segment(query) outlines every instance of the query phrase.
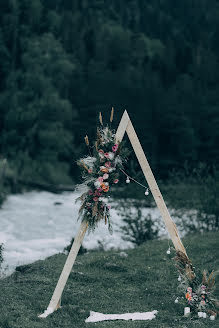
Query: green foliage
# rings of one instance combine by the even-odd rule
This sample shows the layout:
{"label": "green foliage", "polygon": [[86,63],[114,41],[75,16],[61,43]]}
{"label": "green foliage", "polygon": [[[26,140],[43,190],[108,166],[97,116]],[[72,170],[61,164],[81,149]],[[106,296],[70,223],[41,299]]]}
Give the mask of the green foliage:
{"label": "green foliage", "polygon": [[[81,143],[85,134],[92,138],[98,110],[108,115],[112,104],[116,109],[116,116],[118,121],[124,108],[129,112],[156,176],[165,179],[173,168],[180,170],[188,160],[191,167],[196,168],[199,162],[205,162],[209,167],[218,166],[219,152],[217,147],[219,126],[218,116],[219,100],[218,19],[218,0],[193,1],[192,7],[188,0],[176,3],[172,0],[145,2],[144,0],[134,1],[51,1],[2,0],[0,6],[0,152],[16,165],[18,173],[25,177],[27,169],[37,179],[57,183],[59,179],[52,172],[48,175],[41,172],[55,171],[61,164],[64,176],[78,177],[77,167],[71,164],[83,153]],[[23,166],[32,162],[34,167],[43,167],[36,172]],[[29,159],[22,162],[22,156]]]}
{"label": "green foliage", "polygon": [[[20,84],[16,89],[9,107],[5,115],[5,123],[3,132],[2,145],[3,151],[12,162],[16,160],[16,166],[19,176],[28,179],[27,170],[39,180],[60,183],[59,178],[54,175],[52,171],[57,170],[62,164],[63,174],[69,175],[69,168],[66,164],[66,160],[70,162],[73,144],[73,137],[70,131],[72,127],[72,121],[75,116],[71,105],[68,100],[64,98],[73,68],[73,66],[67,58],[59,42],[55,40],[52,34],[46,34],[41,37],[34,38],[27,41],[22,59],[22,64],[24,68],[24,72],[18,72],[16,79],[13,83]],[[52,76],[56,76],[56,79],[51,80]]]}
{"label": "green foliage", "polygon": [[19,272],[23,274],[31,270],[31,265],[20,265],[16,267],[15,270],[17,272]]}
{"label": "green foliage", "polygon": [[121,237],[125,240],[133,243],[138,246],[142,244],[147,241],[157,238],[159,230],[156,226],[156,220],[152,220],[151,214],[147,214],[146,216],[143,215],[142,210],[138,205],[134,210],[135,211],[129,209],[128,207],[120,208],[119,212],[123,218],[124,225],[120,228],[124,235]]}
{"label": "green foliage", "polygon": [[[134,326],[132,321],[111,321],[98,324],[88,324],[92,328],[98,326],[112,328],[118,327],[133,328],[151,327],[156,328],[177,328],[181,327],[200,328],[218,328],[218,317],[215,321],[199,318],[192,320],[183,316],[183,306],[173,303],[179,293],[177,289],[178,283],[177,279],[178,275],[173,262],[166,254],[168,245],[167,240],[153,240],[133,249],[126,250],[127,257],[121,256],[121,251],[91,252],[80,257],[75,263],[62,296],[62,308],[49,316],[44,320],[36,317],[47,308],[61,271],[66,260],[66,255],[58,254],[50,257],[43,261],[41,260],[29,265],[21,272],[17,271],[13,275],[0,280],[1,289],[0,298],[0,327],[24,328],[35,327],[39,328],[62,327],[75,327],[80,328],[85,327],[85,320],[89,315],[90,309],[103,313],[126,313],[151,311],[155,309],[159,311],[156,318],[150,321],[135,321]],[[218,250],[219,232],[214,232],[203,235],[190,236],[182,241],[188,250],[188,254],[196,268],[217,271],[219,265]],[[215,298],[219,296],[218,280],[216,280]]]}

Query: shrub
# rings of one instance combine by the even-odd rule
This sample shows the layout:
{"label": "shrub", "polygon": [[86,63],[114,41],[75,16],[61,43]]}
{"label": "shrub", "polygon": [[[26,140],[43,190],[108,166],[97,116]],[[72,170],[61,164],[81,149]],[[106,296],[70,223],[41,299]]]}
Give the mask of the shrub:
{"label": "shrub", "polygon": [[123,232],[124,236],[123,235],[123,240],[129,241],[133,243],[138,246],[147,241],[153,239],[158,238],[158,230],[154,224],[158,221],[152,219],[151,215],[149,214],[145,215],[144,217],[142,211],[143,210],[138,207],[136,209],[137,212],[133,214],[133,211],[130,209],[124,209],[120,214],[122,215],[125,225],[121,227],[121,231]]}

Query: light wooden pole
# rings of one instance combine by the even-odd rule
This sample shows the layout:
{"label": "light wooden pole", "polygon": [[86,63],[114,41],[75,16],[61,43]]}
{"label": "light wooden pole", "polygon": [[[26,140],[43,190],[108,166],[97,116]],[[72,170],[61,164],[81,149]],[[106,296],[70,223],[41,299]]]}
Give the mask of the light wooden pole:
{"label": "light wooden pole", "polygon": [[84,222],[82,222],[76,237],[75,238],[72,246],[64,266],[53,294],[48,307],[46,311],[42,314],[37,317],[44,318],[48,316],[48,315],[52,313],[56,310],[61,307],[61,296],[68,279],[69,275],[71,271],[76,258],[81,245],[88,227],[88,223]]}
{"label": "light wooden pole", "polygon": [[131,121],[128,115],[127,111],[124,111],[123,116],[120,122],[116,135],[117,141],[121,141],[123,137],[125,132],[127,132],[130,141],[135,152],[137,158],[145,177],[153,196],[162,217],[167,229],[170,236],[177,251],[180,251],[186,254],[186,251],[182,243],[180,238],[175,224],[171,218],[161,193],[158,186],[151,169],[147,160],[144,152],[138,138]]}
{"label": "light wooden pole", "polygon": [[[182,252],[187,256],[186,251],[179,236],[177,229],[175,224],[171,218],[161,193],[155,179],[145,155],[136,133],[133,126],[128,114],[126,110],[125,110],[117,130],[116,135],[116,142],[121,142],[126,131],[137,158],[145,177],[159,210],[168,231],[169,235],[173,242],[175,249]],[[39,315],[40,318],[44,318],[59,308],[61,303],[61,296],[65,286],[83,240],[88,227],[88,223],[82,222],[78,232],[64,266],[56,287],[53,294],[48,307],[43,314]]]}

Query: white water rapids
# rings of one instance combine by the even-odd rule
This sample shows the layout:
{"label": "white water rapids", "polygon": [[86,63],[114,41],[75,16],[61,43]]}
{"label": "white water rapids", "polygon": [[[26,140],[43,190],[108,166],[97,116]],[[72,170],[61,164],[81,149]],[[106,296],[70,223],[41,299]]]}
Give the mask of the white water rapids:
{"label": "white water rapids", "polygon": [[[8,267],[9,273],[18,265],[30,263],[40,259],[44,259],[49,256],[63,251],[64,247],[68,245],[70,241],[76,234],[80,224],[78,220],[78,214],[79,204],[75,204],[75,200],[80,194],[67,192],[60,194],[55,194],[48,192],[41,192],[33,191],[15,195],[10,195],[5,202],[0,210],[0,244],[4,243],[4,267]],[[124,224],[115,209],[111,208],[111,218],[113,229],[113,233],[111,236],[107,227],[103,222],[99,224],[94,233],[86,234],[83,244],[87,249],[93,249],[98,247],[99,240],[105,249],[124,249],[133,247],[133,244],[122,239],[122,233],[119,228]],[[153,219],[159,218],[159,213],[157,208],[144,208],[144,215],[150,213]],[[159,234],[168,237],[165,229],[161,228]],[[62,204],[55,205],[55,201]]]}

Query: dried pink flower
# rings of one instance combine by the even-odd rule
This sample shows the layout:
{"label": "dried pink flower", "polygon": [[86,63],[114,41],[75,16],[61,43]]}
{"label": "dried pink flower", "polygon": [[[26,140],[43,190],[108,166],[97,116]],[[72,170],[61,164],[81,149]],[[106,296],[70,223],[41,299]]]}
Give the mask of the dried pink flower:
{"label": "dried pink flower", "polygon": [[118,150],[118,144],[116,144],[112,147],[112,151],[115,152]]}
{"label": "dried pink flower", "polygon": [[110,174],[105,173],[103,176],[103,180],[104,180],[108,179],[109,175]]}

